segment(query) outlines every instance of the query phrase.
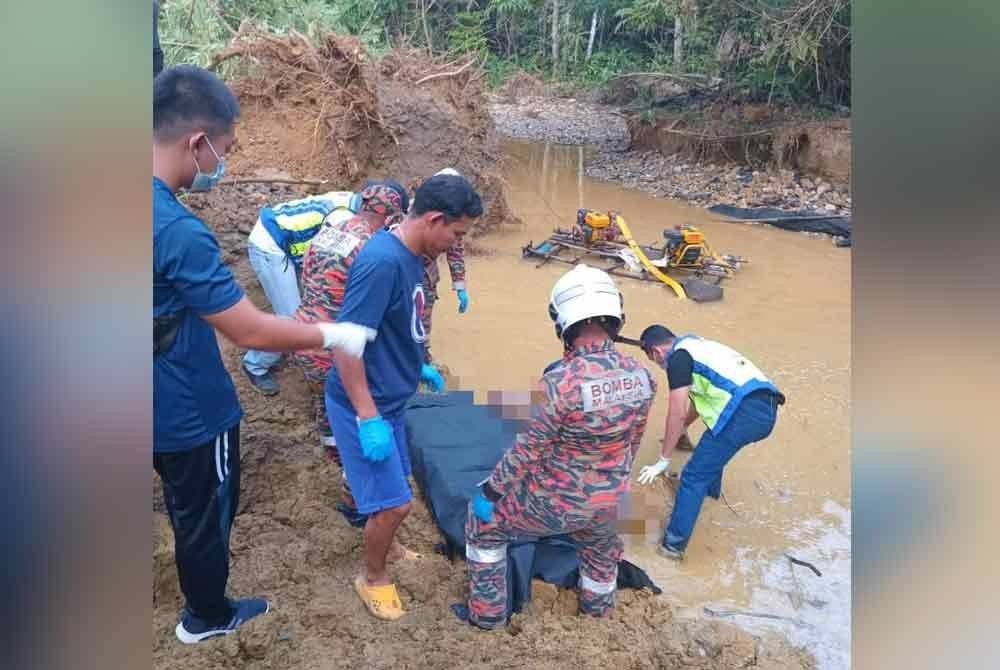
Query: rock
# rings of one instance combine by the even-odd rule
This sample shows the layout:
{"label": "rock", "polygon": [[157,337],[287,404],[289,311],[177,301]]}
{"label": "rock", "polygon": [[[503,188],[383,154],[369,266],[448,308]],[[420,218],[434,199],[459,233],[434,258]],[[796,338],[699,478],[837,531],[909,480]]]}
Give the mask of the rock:
{"label": "rock", "polygon": [[241,627],[238,633],[241,650],[245,656],[253,659],[262,660],[274,646],[278,639],[278,631],[274,621],[264,616]]}
{"label": "rock", "polygon": [[821,196],[831,191],[833,187],[829,184],[824,182],[819,184],[816,190],[817,194]]}
{"label": "rock", "polygon": [[[674,156],[664,156],[655,151],[629,151],[602,149],[588,158],[585,167],[586,174],[594,178],[616,182],[628,188],[634,188],[658,197],[669,197],[687,200],[702,206],[723,204],[741,207],[766,206],[790,210],[811,209],[820,212],[850,213],[850,198],[841,196],[829,183],[805,178],[791,170],[776,171],[752,170],[747,166],[691,163]],[[827,189],[820,195],[815,190],[824,184]],[[833,205],[835,209],[828,209],[827,205]]]}

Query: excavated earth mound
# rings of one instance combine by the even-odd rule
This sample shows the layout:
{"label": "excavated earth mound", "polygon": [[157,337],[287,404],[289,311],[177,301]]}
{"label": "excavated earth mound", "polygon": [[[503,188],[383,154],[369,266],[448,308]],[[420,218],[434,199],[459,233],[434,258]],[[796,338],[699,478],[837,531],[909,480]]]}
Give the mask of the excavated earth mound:
{"label": "excavated earth mound", "polygon": [[236,58],[247,65],[248,73],[233,84],[242,105],[237,148],[229,164],[231,175],[244,178],[261,176],[261,170],[278,169],[300,179],[325,180],[326,184],[309,186],[311,191],[356,189],[367,178],[391,177],[412,188],[443,167],[454,167],[474,183],[483,197],[486,213],[471,230],[473,235],[507,224],[519,223],[507,204],[498,139],[488,112],[483,82],[485,73],[471,63],[448,63],[412,49],[397,49],[379,61],[372,61],[356,38],[328,33],[314,43],[294,31],[283,37],[262,33],[245,23],[229,47],[213,57],[213,66]]}

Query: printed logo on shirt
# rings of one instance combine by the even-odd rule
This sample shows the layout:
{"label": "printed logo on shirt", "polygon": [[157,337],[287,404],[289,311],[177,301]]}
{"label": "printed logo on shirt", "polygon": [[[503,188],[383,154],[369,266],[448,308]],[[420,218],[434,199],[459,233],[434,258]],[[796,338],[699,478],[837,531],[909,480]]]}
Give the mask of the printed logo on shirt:
{"label": "printed logo on shirt", "polygon": [[417,284],[414,289],[413,296],[413,309],[411,317],[411,334],[415,342],[420,343],[425,343],[427,336],[423,324],[423,315],[426,308],[426,300],[422,284]]}
{"label": "printed logo on shirt", "polygon": [[615,376],[602,379],[585,381],[581,385],[581,393],[585,412],[590,412],[614,406],[643,401],[652,397],[652,392],[647,374],[643,369],[633,373],[622,373]]}
{"label": "printed logo on shirt", "polygon": [[335,254],[341,257],[347,257],[361,242],[360,238],[350,233],[333,228],[327,228],[314,238],[312,245],[322,251]]}

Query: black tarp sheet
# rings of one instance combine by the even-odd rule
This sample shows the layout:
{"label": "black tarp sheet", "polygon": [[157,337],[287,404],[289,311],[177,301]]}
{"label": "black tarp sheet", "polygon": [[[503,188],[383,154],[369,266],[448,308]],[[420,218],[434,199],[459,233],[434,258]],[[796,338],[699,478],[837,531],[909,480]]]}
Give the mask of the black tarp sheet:
{"label": "black tarp sheet", "polygon": [[[479,483],[488,476],[514,439],[524,421],[503,418],[500,407],[475,404],[472,392],[454,391],[443,394],[418,394],[410,401],[407,411],[407,433],[414,478],[444,538],[446,552],[451,558],[464,557],[464,528],[469,501],[475,494]],[[566,536],[544,538],[519,538],[508,546],[508,603],[510,612],[519,612],[531,596],[531,581],[534,577],[567,589],[577,585],[579,563],[575,544]],[[618,588],[649,588],[658,594],[660,590],[641,569],[626,561],[619,564]]]}
{"label": "black tarp sheet", "polygon": [[731,218],[754,221],[765,219],[767,224],[787,230],[822,233],[850,240],[852,232],[851,221],[849,217],[841,216],[826,216],[814,211],[791,212],[772,208],[758,208],[748,209],[735,207],[727,205],[716,205],[707,209],[711,212]]}

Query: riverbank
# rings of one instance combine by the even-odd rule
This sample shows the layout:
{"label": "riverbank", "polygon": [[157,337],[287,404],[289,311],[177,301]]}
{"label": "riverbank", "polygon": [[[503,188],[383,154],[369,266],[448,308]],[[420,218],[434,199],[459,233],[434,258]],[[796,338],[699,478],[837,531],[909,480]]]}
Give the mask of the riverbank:
{"label": "riverbank", "polygon": [[585,159],[585,174],[593,178],[615,183],[659,197],[677,198],[704,207],[722,204],[744,208],[769,207],[792,211],[808,210],[833,216],[849,216],[853,207],[849,179],[815,175],[799,169],[760,165],[755,167],[728,161],[698,161],[681,151],[666,156],[660,149],[638,145],[631,137],[626,114],[620,107],[601,105],[574,99],[527,97],[513,102],[496,102],[490,105],[490,114],[499,133],[505,137],[558,144],[588,145],[594,148]]}

